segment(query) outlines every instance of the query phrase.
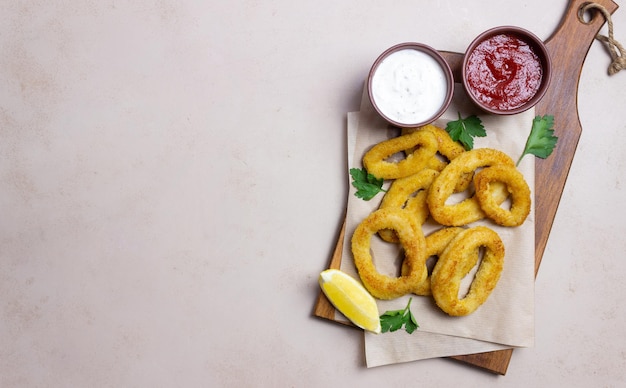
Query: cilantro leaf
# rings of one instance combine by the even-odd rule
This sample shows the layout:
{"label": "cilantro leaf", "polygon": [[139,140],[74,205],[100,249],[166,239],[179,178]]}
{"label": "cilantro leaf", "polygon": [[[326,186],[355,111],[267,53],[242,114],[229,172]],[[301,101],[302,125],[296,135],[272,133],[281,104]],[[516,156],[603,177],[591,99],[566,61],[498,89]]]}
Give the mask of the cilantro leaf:
{"label": "cilantro leaf", "polygon": [[419,326],[415,318],[409,309],[408,313],[409,317],[409,320],[405,322],[405,331],[410,334],[414,332]]}
{"label": "cilantro leaf", "polygon": [[384,334],[384,332],[392,332],[396,331],[401,328],[404,322],[403,316],[399,314],[396,315],[392,315],[384,317],[385,316],[381,317],[381,330]]}
{"label": "cilantro leaf", "polygon": [[374,175],[367,172],[365,168],[360,169],[352,168],[349,171],[353,179],[352,185],[357,189],[355,196],[368,201],[375,197],[380,192],[385,192],[386,190],[382,189],[383,179],[377,179]]}
{"label": "cilantro leaf", "polygon": [[467,151],[473,149],[474,143],[474,137],[486,137],[486,132],[480,118],[475,115],[471,115],[464,119],[461,116],[460,111],[458,114],[458,120],[447,122],[446,130],[452,139],[461,143]]}
{"label": "cilantro leaf", "polygon": [[412,298],[410,298],[406,307],[401,310],[394,310],[385,312],[384,314],[380,316],[381,330],[383,333],[388,332],[393,332],[399,330],[404,324],[405,331],[410,334],[414,332],[419,326],[410,309]]}
{"label": "cilantro leaf", "polygon": [[544,159],[548,157],[553,151],[559,138],[554,135],[554,117],[551,115],[545,115],[543,116],[536,116],[533,120],[532,127],[523,152],[517,162],[517,166],[525,155],[531,154]]}

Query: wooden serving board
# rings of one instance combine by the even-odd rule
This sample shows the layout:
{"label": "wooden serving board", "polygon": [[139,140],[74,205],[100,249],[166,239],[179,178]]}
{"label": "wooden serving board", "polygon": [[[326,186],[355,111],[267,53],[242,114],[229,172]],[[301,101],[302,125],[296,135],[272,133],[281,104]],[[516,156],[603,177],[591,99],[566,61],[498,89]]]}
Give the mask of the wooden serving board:
{"label": "wooden serving board", "polygon": [[[597,11],[583,19],[581,8],[591,1],[585,0],[570,0],[558,27],[545,42],[552,61],[552,76],[551,83],[544,97],[535,107],[537,115],[552,114],[555,119],[555,133],[559,139],[556,149],[549,158],[536,160],[535,175],[535,274],[537,274],[578,143],[582,132],[577,106],[578,83],[586,55],[597,34],[605,23],[604,17]],[[501,350],[476,354],[454,356],[449,358],[498,374],[505,375],[514,349]],[[335,309],[320,291],[314,310],[314,316],[335,321]],[[445,57],[453,71],[455,79],[460,80],[463,54],[444,51],[440,53]],[[345,230],[345,223],[340,230],[337,244],[330,261],[329,268],[340,268]],[[596,4],[603,6],[611,15],[619,7],[611,0],[594,0]]]}

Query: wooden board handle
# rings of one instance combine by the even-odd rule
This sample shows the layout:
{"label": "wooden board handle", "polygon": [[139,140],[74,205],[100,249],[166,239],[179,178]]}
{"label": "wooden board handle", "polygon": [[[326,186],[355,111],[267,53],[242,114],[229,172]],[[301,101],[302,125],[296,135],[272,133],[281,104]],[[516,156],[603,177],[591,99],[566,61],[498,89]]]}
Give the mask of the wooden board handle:
{"label": "wooden board handle", "polygon": [[[584,23],[579,10],[590,1],[578,0],[571,0],[565,14],[555,32],[545,41],[554,69],[550,87],[536,108],[537,115],[551,114],[555,116],[555,133],[559,138],[555,152],[546,159],[536,159],[536,197],[550,199],[537,201],[535,210],[536,218],[536,244],[535,265],[537,274],[564,188],[582,130],[578,114],[577,100],[579,79],[586,56],[590,47],[605,21],[602,15],[596,13],[588,23]],[[610,0],[596,0],[595,3],[604,7],[611,15],[619,6]]]}

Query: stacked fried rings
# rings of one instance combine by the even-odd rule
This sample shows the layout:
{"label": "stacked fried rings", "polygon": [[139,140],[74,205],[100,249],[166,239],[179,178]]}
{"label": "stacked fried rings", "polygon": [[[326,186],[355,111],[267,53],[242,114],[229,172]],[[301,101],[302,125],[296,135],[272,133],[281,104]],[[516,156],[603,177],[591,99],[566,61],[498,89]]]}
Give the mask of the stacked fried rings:
{"label": "stacked fried rings", "polygon": [[[480,168],[496,165],[502,165],[509,166],[515,169],[515,165],[512,159],[504,153],[495,149],[483,148],[465,152],[454,159],[445,167],[434,181],[430,188],[428,198],[429,209],[433,219],[442,225],[451,226],[457,226],[466,225],[484,218],[486,216],[477,198],[472,196],[452,205],[446,203],[455,190],[456,182],[463,176]],[[484,196],[493,195],[488,191]],[[530,201],[530,194],[527,199]]]}
{"label": "stacked fried rings", "polygon": [[[447,228],[443,228],[434,232],[426,237],[426,252],[427,260],[431,258],[438,258],[449,244],[454,237],[465,229],[458,227],[449,227]],[[425,280],[417,285],[412,291],[415,295],[428,296],[432,294],[431,289],[431,276],[427,276]],[[402,269],[403,274],[408,272],[408,269],[403,262]]]}
{"label": "stacked fried rings", "polygon": [[[529,215],[531,208],[530,190],[524,178],[508,155],[495,149],[482,148],[466,151],[449,137],[446,131],[431,125],[420,128],[404,130],[401,136],[374,145],[364,156],[363,163],[368,172],[379,178],[393,180],[379,207],[358,225],[352,237],[352,250],[357,271],[364,285],[373,296],[380,299],[393,299],[410,293],[426,296],[431,295],[442,310],[452,316],[463,316],[473,312],[486,301],[498,282],[503,268],[505,250],[503,242],[495,231],[486,226],[471,226],[474,222],[487,218],[501,226],[513,227],[521,225]],[[397,278],[378,273],[371,254],[371,240],[376,233],[386,242],[400,244],[405,256]],[[460,295],[461,281],[477,266],[476,273],[465,297]],[[442,227],[425,237],[422,226],[430,217]],[[396,162],[387,161],[393,154],[406,153],[406,159]],[[433,257],[435,262],[430,277],[427,264]],[[450,197],[459,193],[464,198],[455,202]],[[509,208],[501,205],[507,198],[511,200]]]}
{"label": "stacked fried rings", "polygon": [[[425,169],[418,173],[407,177],[398,179],[393,182],[384,197],[379,208],[403,208],[410,212],[416,217],[416,221],[421,225],[427,220],[429,213],[427,199],[428,189],[438,174],[437,170]],[[386,229],[379,231],[379,236],[384,240],[388,242],[399,242],[393,231]]]}

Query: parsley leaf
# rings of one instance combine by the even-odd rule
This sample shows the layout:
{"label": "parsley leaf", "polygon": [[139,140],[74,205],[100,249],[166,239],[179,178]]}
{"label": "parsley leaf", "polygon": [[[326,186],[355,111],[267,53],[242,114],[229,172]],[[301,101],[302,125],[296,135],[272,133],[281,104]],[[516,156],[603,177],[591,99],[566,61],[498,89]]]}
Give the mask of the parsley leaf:
{"label": "parsley leaf", "polygon": [[533,121],[531,131],[526,143],[524,151],[518,160],[517,164],[518,166],[522,159],[525,155],[531,154],[544,159],[548,157],[553,151],[559,138],[555,136],[553,127],[554,123],[554,117],[551,115],[545,115],[543,116],[536,116]]}
{"label": "parsley leaf", "polygon": [[362,169],[352,168],[349,171],[353,179],[352,185],[357,189],[355,196],[368,201],[375,197],[380,192],[385,192],[386,190],[382,189],[383,179],[377,179],[374,175],[369,173],[363,167]]}
{"label": "parsley leaf", "polygon": [[474,143],[474,137],[486,137],[486,132],[480,118],[475,115],[471,115],[464,119],[461,116],[460,111],[458,114],[458,120],[447,122],[446,130],[452,139],[461,143],[467,151],[473,149]]}
{"label": "parsley leaf", "polygon": [[381,330],[383,333],[388,332],[393,332],[399,330],[404,324],[405,331],[410,334],[414,332],[419,326],[410,309],[412,298],[410,298],[407,305],[404,309],[400,310],[387,311],[382,315],[380,316]]}

